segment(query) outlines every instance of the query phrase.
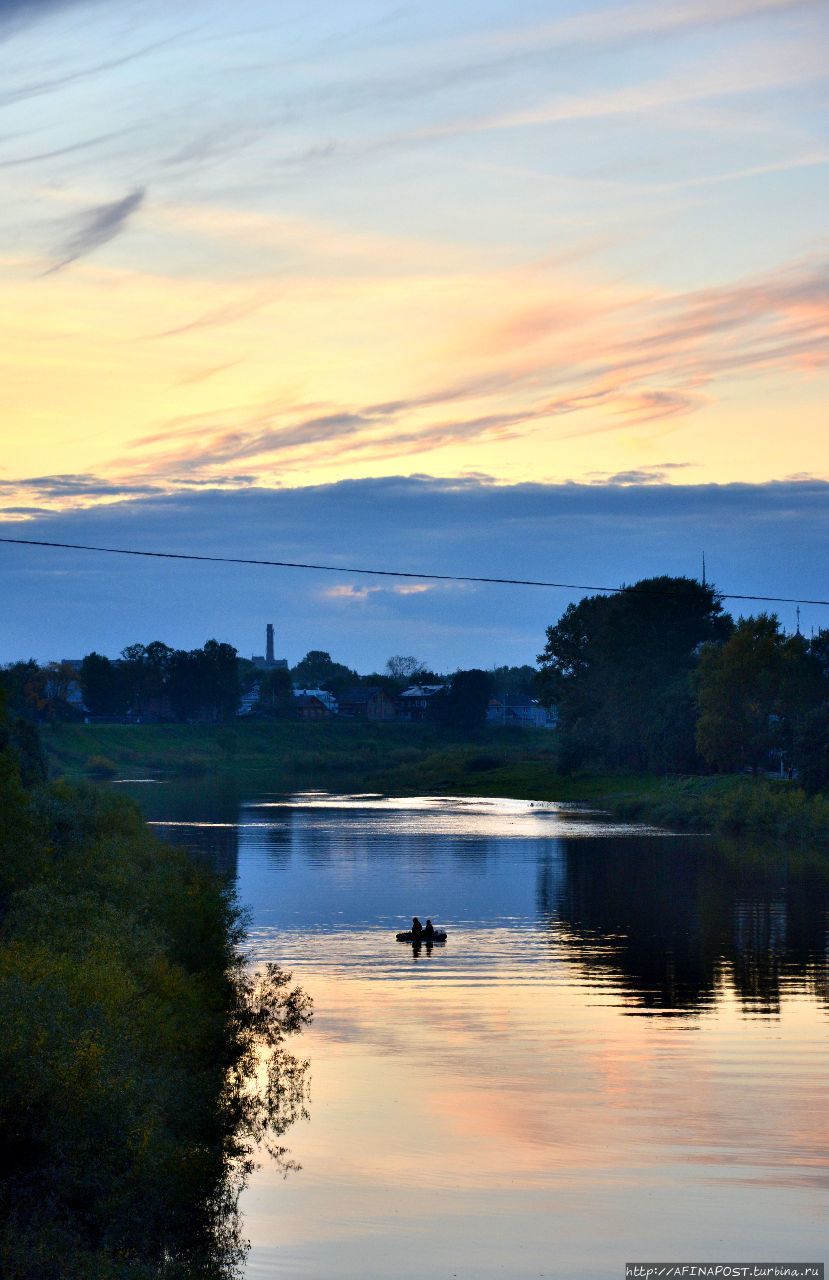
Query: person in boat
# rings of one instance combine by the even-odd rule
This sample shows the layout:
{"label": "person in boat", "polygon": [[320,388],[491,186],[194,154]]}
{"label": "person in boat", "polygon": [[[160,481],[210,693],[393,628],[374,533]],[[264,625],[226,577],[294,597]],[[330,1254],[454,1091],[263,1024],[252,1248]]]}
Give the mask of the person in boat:
{"label": "person in boat", "polygon": [[434,938],[435,930],[431,920],[427,918],[426,924],[423,928],[422,935],[424,941],[432,941]]}
{"label": "person in boat", "polygon": [[419,941],[424,935],[424,929],[418,917],[416,915],[412,920],[412,928],[411,932],[413,941]]}

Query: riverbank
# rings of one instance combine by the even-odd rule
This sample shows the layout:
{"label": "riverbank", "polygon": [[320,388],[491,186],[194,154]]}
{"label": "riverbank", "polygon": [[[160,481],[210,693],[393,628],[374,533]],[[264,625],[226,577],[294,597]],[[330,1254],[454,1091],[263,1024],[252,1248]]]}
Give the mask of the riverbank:
{"label": "riverbank", "polygon": [[829,842],[829,797],[822,795],[808,796],[795,784],[771,779],[741,776],[737,777],[686,778],[654,782],[638,794],[617,795],[612,807],[617,816],[630,820],[647,821],[663,826],[730,836],[751,836],[805,846],[825,847]]}
{"label": "riverbank", "polygon": [[580,803],[608,810],[620,818],[648,822],[676,829],[824,846],[829,840],[829,798],[806,796],[798,786],[780,780],[746,777],[661,779],[651,775],[559,774],[556,767],[556,735],[548,731],[490,728],[473,741],[456,741],[428,725],[259,721],[228,726],[174,725],[55,725],[41,734],[52,773],[77,778],[231,776],[250,786],[279,792],[312,788],[408,794],[484,795]]}
{"label": "riverbank", "polygon": [[555,735],[544,731],[495,728],[472,740],[457,741],[430,725],[360,722],[243,721],[224,726],[194,725],[104,725],[56,724],[42,728],[41,737],[52,775],[106,780],[144,774],[160,777],[194,777],[219,772],[263,778],[273,790],[317,786],[396,791],[444,785],[455,791],[467,784],[473,793],[477,777],[506,769],[527,787],[540,787],[555,773]]}
{"label": "riverbank", "polygon": [[[274,970],[257,985],[243,967],[240,918],[230,893],[185,854],[157,841],[132,803],[96,787],[22,786],[13,748],[0,751],[0,1021],[0,1270],[8,1280],[140,1280],[226,1277],[245,1254],[234,1209],[253,1147],[266,1130],[279,1132],[293,1113],[274,1116],[256,1092],[257,1044],[274,1047],[307,1018],[306,1004]],[[295,1112],[302,1107],[301,1078],[287,1081]]]}

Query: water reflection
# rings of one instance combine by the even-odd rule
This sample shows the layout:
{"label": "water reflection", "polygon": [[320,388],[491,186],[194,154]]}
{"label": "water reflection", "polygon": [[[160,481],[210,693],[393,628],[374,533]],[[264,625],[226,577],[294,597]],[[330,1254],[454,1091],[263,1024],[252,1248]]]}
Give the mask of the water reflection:
{"label": "water reflection", "polygon": [[[319,792],[249,798],[235,781],[198,779],[130,788],[164,837],[186,846],[228,877],[240,877],[253,908],[255,941],[275,930],[297,932],[298,953],[318,951],[318,932],[348,930],[352,938],[332,963],[362,963],[388,975],[395,957],[356,937],[357,931],[404,927],[414,912],[475,933],[463,939],[463,963],[469,971],[497,962],[502,973],[505,942],[484,946],[484,932],[495,927],[509,931],[509,953],[526,981],[540,980],[535,967],[542,961],[573,966],[581,982],[599,987],[629,1013],[689,1016],[711,1010],[726,985],[734,988],[746,1016],[778,1016],[785,990],[803,990],[827,1004],[827,920],[829,879],[816,868],[795,866],[784,854],[760,854],[749,848],[716,849],[708,838],[673,836],[607,822],[568,806],[482,798],[337,796]],[[339,945],[334,936],[325,948],[328,959]]]}
{"label": "water reflection", "polygon": [[[826,926],[829,886],[825,875],[792,867],[784,855],[761,857],[751,850],[722,851],[707,840],[619,828],[555,806],[530,806],[516,802],[419,798],[411,801],[306,795],[289,801],[245,806],[245,815],[270,813],[299,861],[281,887],[283,928],[302,916],[306,929],[374,927],[397,919],[388,909],[396,905],[406,917],[416,910],[475,932],[463,940],[466,974],[497,963],[503,981],[505,955],[514,959],[514,981],[544,980],[534,969],[543,958],[574,966],[584,984],[599,986],[629,1013],[689,1016],[711,1009],[727,984],[733,987],[747,1016],[776,1016],[784,989],[802,989],[826,1002]],[[367,943],[358,950],[362,963],[390,972],[387,957]],[[483,930],[505,927],[511,936],[484,947]],[[241,836],[252,852],[263,847],[255,828],[246,825]],[[527,891],[532,875],[536,910],[528,910]]]}
{"label": "water reflection", "polygon": [[783,988],[804,989],[826,1003],[826,926],[829,895],[826,876],[807,870],[793,872],[782,853],[759,859],[751,850],[723,852],[706,840],[639,837],[635,843],[606,840],[564,842],[564,878],[552,877],[549,863],[539,864],[537,901],[553,945],[565,948],[585,975],[615,976],[631,1012],[658,1014],[695,1013],[711,1007],[726,981],[733,985],[745,1014],[772,1016],[779,1014]]}
{"label": "water reflection", "polygon": [[[253,1242],[248,1278],[338,1276],[340,1280],[455,1274],[460,1280],[529,1280],[543,1274],[607,1277],[635,1257],[822,1256],[829,1171],[829,1108],[824,1085],[827,1047],[827,878],[789,858],[616,825],[565,809],[496,801],[306,795],[237,797],[235,821],[239,895],[251,911],[250,956],[283,964],[314,997],[317,1018],[306,1040],[314,1081],[313,1119],[290,1143],[304,1171],[287,1184],[265,1163],[244,1195],[245,1229]],[[450,931],[446,945],[417,953],[394,937],[417,914]],[[186,844],[215,850],[212,827],[176,828]],[[180,822],[202,818],[181,799],[174,808]]]}
{"label": "water reflection", "polygon": [[412,958],[417,961],[423,953],[429,959],[432,955],[435,947],[441,948],[446,945],[445,940],[432,940],[412,939],[411,942],[400,944],[411,948]]}

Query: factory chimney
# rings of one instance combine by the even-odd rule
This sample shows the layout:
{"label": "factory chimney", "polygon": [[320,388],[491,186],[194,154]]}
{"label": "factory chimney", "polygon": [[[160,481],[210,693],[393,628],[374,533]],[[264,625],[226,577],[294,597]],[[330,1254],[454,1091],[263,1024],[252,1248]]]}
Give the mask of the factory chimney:
{"label": "factory chimney", "polygon": [[274,661],[274,629],[273,624],[268,623],[266,629],[266,661],[268,665],[273,665]]}

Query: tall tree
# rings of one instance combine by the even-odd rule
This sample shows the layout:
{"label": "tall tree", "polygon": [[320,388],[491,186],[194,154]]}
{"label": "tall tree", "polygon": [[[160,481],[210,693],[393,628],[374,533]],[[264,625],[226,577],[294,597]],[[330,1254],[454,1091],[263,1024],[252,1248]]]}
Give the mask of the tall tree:
{"label": "tall tree", "polygon": [[129,708],[129,691],[122,667],[94,651],[83,657],[80,670],[80,681],[85,706],[94,716],[123,715]]}
{"label": "tall tree", "polygon": [[138,715],[144,715],[153,704],[158,704],[166,693],[167,681],[173,650],[161,641],[154,641],[148,645],[134,644],[125,648],[121,654],[123,674],[127,689],[130,709]]}
{"label": "tall tree", "polygon": [[784,763],[791,763],[795,743],[811,709],[820,701],[825,685],[820,662],[802,635],[785,636],[775,615],[761,614],[740,620],[725,644],[705,646],[701,654],[696,680],[698,709],[697,742],[700,754],[711,767],[725,771],[749,767],[754,771],[768,766],[770,752],[781,752]]}
{"label": "tall tree", "polygon": [[425,664],[412,655],[393,655],[386,661],[386,673],[391,679],[399,684],[401,688],[415,681],[426,669]]}
{"label": "tall tree", "polygon": [[519,666],[512,666],[504,665],[491,668],[490,675],[494,689],[497,693],[510,695],[523,694],[534,698],[538,696],[538,678],[539,674],[536,668],[527,664]]}
{"label": "tall tree", "polygon": [[237,713],[241,690],[236,649],[228,644],[209,639],[200,650],[171,652],[166,661],[167,673],[164,687],[176,716],[183,721],[199,717],[220,721],[231,719]]}
{"label": "tall tree", "polygon": [[322,688],[337,694],[350,685],[356,684],[359,679],[357,672],[340,663],[334,662],[327,651],[309,651],[305,656],[292,670],[293,683],[302,688]]}
{"label": "tall tree", "polygon": [[590,596],[568,607],[558,623],[548,628],[545,650],[539,655],[541,700],[557,707],[566,751],[573,764],[587,760],[612,766],[673,769],[690,767],[694,759],[694,713],[689,678],[700,644],[726,636],[732,625],[714,589],[689,578],[664,576],[640,581],[612,596]]}
{"label": "tall tree", "polygon": [[280,718],[289,717],[293,711],[293,705],[292,684],[290,672],[284,668],[275,668],[263,673],[260,683],[259,707],[270,715]]}
{"label": "tall tree", "polygon": [[241,692],[236,650],[233,646],[211,639],[206,642],[198,658],[200,670],[200,683],[205,703],[212,711],[215,719],[222,721],[234,718],[238,709]]}
{"label": "tall tree", "polygon": [[174,714],[178,720],[186,722],[193,719],[197,716],[205,701],[201,675],[200,650],[191,651],[177,650],[171,654],[167,668],[166,691]]}
{"label": "tall tree", "polygon": [[482,730],[485,724],[488,700],[491,695],[491,681],[488,673],[479,669],[460,670],[452,676],[448,688],[436,696],[434,703],[434,714],[445,728],[462,736],[474,735]]}

